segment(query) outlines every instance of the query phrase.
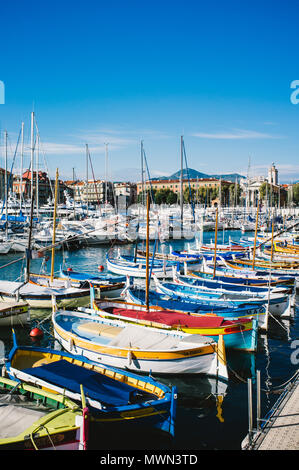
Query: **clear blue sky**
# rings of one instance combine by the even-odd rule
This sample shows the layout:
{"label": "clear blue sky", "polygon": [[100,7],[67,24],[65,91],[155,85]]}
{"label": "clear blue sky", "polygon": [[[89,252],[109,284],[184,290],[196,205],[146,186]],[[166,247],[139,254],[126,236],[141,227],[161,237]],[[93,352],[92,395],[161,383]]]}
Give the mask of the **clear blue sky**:
{"label": "clear blue sky", "polygon": [[[0,30],[1,48],[0,78],[5,84],[5,104],[0,105],[0,128],[9,132],[11,162],[22,119],[25,123],[26,147],[28,151],[30,132],[30,112],[34,109],[40,133],[44,158],[53,177],[57,166],[62,177],[71,179],[73,166],[78,177],[85,177],[85,143],[89,146],[96,178],[104,177],[105,143],[108,143],[109,173],[116,179],[136,179],[140,170],[140,141],[143,140],[151,176],[168,175],[176,171],[180,163],[180,136],[183,135],[189,167],[209,174],[238,172],[246,175],[249,158],[251,162],[251,175],[265,174],[273,161],[278,168],[280,183],[299,180],[299,106],[290,102],[290,83],[299,78],[298,52],[299,2],[286,0],[234,1],[120,0],[98,1],[10,1],[0,6],[1,26]],[[25,164],[30,162],[27,150]]]}

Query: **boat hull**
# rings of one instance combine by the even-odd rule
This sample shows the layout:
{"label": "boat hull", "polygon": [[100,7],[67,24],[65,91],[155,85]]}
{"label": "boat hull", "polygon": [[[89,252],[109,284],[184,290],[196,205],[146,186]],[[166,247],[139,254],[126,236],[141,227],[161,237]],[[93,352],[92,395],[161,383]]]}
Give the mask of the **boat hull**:
{"label": "boat hull", "polygon": [[[61,344],[65,350],[73,354],[82,355],[95,362],[100,362],[114,367],[142,373],[150,373],[162,375],[176,374],[203,374],[227,378],[226,358],[222,358],[218,350],[218,345],[211,341],[204,344],[199,342],[198,346],[191,342],[181,349],[140,349],[132,347],[120,347],[106,346],[77,335],[61,326],[62,319],[58,311],[53,317],[54,335]],[[107,321],[94,316],[82,314],[83,318],[96,323],[104,323],[112,325],[120,325],[124,328],[124,322],[116,322],[112,320]],[[181,339],[191,336],[184,333],[179,333],[171,332],[170,334],[175,335]],[[144,330],[147,327],[140,327]]]}
{"label": "boat hull", "polygon": [[[130,429],[146,427],[152,427],[173,435],[176,410],[176,387],[171,388],[158,382],[151,377],[142,378],[138,375],[89,361],[85,358],[62,351],[44,348],[15,347],[10,352],[7,370],[10,377],[32,383],[52,392],[62,394],[79,403],[81,402],[81,397],[72,379],[68,382],[67,375],[75,369],[80,377],[77,382],[82,384],[85,391],[87,405],[93,420],[106,426],[113,426],[117,423]],[[44,369],[50,366],[54,366],[48,376]],[[57,364],[58,374],[53,373]],[[121,394],[122,389],[126,390],[123,398]],[[92,378],[92,382],[89,381],[89,373]],[[63,360],[64,366],[59,365]],[[134,396],[140,397],[135,401]],[[90,382],[91,388],[89,393]]]}

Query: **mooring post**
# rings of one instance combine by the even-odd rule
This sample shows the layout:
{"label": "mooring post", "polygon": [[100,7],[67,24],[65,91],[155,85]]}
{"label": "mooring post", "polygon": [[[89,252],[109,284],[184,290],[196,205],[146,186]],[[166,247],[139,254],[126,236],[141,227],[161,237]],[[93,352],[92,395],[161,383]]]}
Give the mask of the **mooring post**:
{"label": "mooring post", "polygon": [[261,389],[260,374],[260,370],[257,370],[257,431],[260,431],[261,411]]}
{"label": "mooring post", "polygon": [[249,377],[247,381],[248,385],[248,418],[249,426],[248,433],[249,443],[251,446],[252,439],[253,423],[252,404],[252,381]]}

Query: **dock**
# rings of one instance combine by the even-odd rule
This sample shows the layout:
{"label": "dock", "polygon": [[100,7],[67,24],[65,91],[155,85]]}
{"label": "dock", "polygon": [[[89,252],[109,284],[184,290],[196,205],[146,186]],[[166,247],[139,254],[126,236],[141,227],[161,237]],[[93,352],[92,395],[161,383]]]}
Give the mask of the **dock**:
{"label": "dock", "polygon": [[265,419],[261,419],[258,428],[248,434],[242,443],[242,450],[253,450],[257,451],[262,450],[299,450],[299,370],[291,384],[290,382],[280,395],[277,401]]}

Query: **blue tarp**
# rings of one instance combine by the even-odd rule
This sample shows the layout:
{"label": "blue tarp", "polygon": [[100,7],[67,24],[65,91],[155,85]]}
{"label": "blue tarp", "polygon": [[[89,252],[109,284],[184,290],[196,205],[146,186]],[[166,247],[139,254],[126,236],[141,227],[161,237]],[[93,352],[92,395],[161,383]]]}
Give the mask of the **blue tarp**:
{"label": "blue tarp", "polygon": [[75,365],[65,360],[60,360],[39,367],[29,368],[22,370],[26,373],[44,380],[54,385],[60,386],[73,392],[80,394],[80,383],[83,387],[85,396],[100,402],[105,406],[112,407],[127,405],[139,391],[133,387],[124,383],[118,382],[97,372],[92,371],[80,366]]}

